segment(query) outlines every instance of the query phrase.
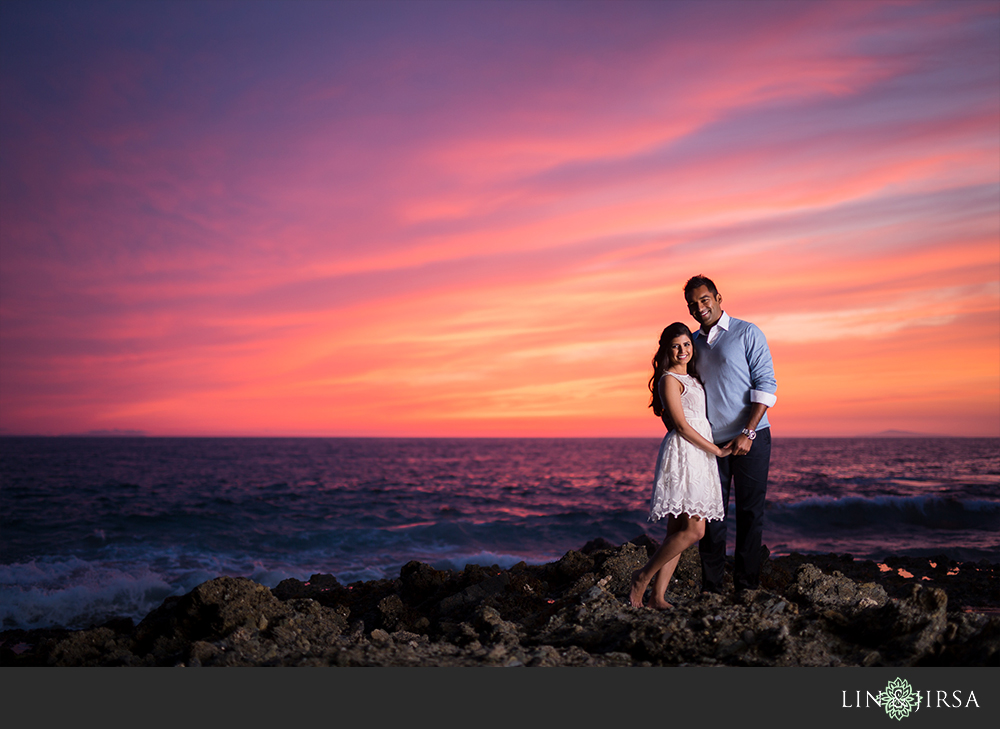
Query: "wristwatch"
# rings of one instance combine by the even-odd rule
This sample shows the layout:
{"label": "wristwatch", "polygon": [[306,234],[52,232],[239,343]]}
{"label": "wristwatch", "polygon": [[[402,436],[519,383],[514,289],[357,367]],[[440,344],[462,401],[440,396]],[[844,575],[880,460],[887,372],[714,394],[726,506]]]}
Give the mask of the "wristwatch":
{"label": "wristwatch", "polygon": [[756,438],[756,431],[748,428],[744,428],[741,432],[743,435],[747,436],[748,439],[752,441]]}

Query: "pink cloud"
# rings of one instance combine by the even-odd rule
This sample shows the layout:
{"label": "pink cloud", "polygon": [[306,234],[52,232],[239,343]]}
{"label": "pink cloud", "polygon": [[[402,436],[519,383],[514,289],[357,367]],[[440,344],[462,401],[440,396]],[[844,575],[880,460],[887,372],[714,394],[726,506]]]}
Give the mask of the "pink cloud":
{"label": "pink cloud", "polygon": [[[689,321],[679,293],[686,276],[703,271],[719,281],[734,312],[771,324],[787,393],[774,417],[794,434],[903,421],[923,405],[956,409],[955,428],[996,434],[998,396],[987,377],[996,362],[998,127],[996,8],[988,3],[849,3],[586,5],[570,19],[558,4],[464,6],[442,22],[439,5],[389,18],[383,7],[296,9],[287,17],[231,17],[221,4],[193,31],[177,17],[124,16],[100,31],[99,48],[74,37],[67,49],[4,67],[0,184],[0,429],[39,432],[133,427],[163,433],[281,432],[323,434],[494,433],[657,434],[644,391],[651,342],[669,320]],[[851,324],[882,316],[893,329],[869,354],[876,374],[847,405],[824,394],[848,382],[838,362],[862,366],[851,349]],[[911,391],[933,374],[923,349],[945,332],[961,343],[965,377],[923,396]],[[796,342],[817,325],[838,335]]]}

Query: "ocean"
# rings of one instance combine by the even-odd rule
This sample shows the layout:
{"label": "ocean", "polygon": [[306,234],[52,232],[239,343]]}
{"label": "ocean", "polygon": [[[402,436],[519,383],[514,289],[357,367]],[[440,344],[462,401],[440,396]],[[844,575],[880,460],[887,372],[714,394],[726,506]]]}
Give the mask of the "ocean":
{"label": "ocean", "polygon": [[[661,541],[666,525],[646,523],[658,438],[556,439],[198,438],[58,438],[0,437],[0,622],[2,629],[85,628],[118,616],[139,620],[169,596],[184,594],[202,582],[221,575],[244,576],[271,587],[289,576],[306,581],[314,573],[334,574],[342,583],[396,577],[402,564],[416,559],[440,569],[462,569],[468,563],[508,567],[522,560],[530,564],[550,562],[598,537],[619,544],[645,533]],[[946,556],[954,560],[1000,562],[1000,438],[773,439],[764,542],[773,554],[850,554],[859,559],[883,560],[890,555]]]}

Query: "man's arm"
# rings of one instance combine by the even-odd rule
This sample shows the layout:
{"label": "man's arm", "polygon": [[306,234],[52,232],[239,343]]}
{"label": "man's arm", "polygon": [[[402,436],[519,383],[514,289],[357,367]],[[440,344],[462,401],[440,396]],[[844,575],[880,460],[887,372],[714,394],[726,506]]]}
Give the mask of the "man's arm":
{"label": "man's arm", "polygon": [[[766,339],[761,330],[752,323],[747,331],[745,343],[747,360],[749,367],[752,386],[750,393],[751,406],[748,421],[744,427],[749,430],[754,430],[769,408],[776,404],[776,379],[774,373],[772,359]],[[746,435],[740,434],[730,442],[734,455],[745,455],[750,449],[753,443]]]}
{"label": "man's arm", "polygon": [[[750,430],[755,430],[757,425],[763,417],[767,410],[767,406],[761,403],[753,403],[751,406],[750,416],[745,427]],[[732,455],[745,455],[750,449],[752,442],[746,435],[740,434],[729,443],[732,448]]]}

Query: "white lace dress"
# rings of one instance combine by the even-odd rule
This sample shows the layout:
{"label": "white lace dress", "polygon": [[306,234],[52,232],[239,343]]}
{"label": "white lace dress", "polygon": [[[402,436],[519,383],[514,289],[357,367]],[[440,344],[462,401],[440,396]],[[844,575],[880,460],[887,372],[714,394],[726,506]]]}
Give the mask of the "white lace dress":
{"label": "white lace dress", "polygon": [[[679,435],[676,430],[671,430],[662,440],[656,464],[649,521],[656,521],[668,515],[686,514],[690,516],[698,516],[708,521],[721,520],[724,516],[721,492],[721,486],[716,457],[699,448]],[[698,433],[712,442],[712,433],[706,410],[706,396],[703,386],[695,377],[667,372],[662,375],[675,377],[682,385],[681,403],[686,420]]]}

